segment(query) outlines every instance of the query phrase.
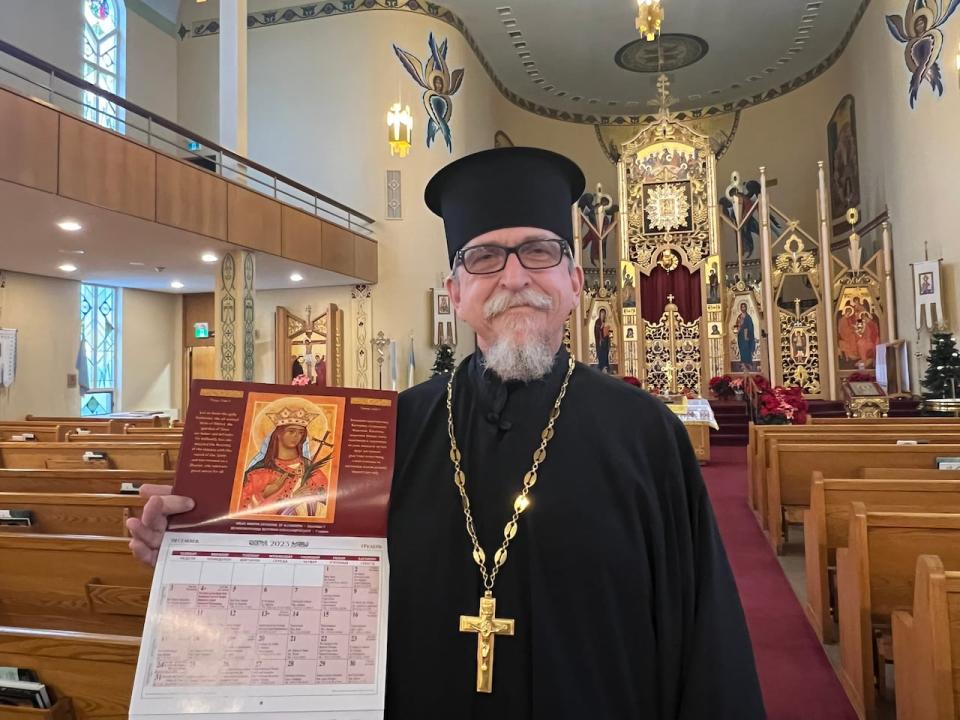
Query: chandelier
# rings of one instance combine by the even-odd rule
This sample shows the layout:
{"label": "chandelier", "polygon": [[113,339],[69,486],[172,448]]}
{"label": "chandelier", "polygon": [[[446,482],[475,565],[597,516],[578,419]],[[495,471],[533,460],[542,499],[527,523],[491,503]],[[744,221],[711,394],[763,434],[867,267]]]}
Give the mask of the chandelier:
{"label": "chandelier", "polygon": [[661,4],[661,0],[637,0],[638,4],[638,14],[636,20],[636,27],[639,33],[644,36],[647,41],[653,41],[660,32],[664,14]]}
{"label": "chandelier", "polygon": [[397,155],[401,158],[406,157],[409,152],[411,145],[413,121],[409,106],[404,107],[398,102],[392,105],[387,115],[388,133],[388,140],[390,147],[391,156]]}

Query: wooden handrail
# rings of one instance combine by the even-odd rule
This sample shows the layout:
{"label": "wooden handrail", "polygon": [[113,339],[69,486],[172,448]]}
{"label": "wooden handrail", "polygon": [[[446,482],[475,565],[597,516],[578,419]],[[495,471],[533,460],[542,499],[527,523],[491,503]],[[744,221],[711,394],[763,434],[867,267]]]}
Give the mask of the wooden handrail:
{"label": "wooden handrail", "polygon": [[213,142],[163,117],[156,114],[33,55],[5,41],[0,38],[0,52],[1,52],[78,88],[95,94],[126,110],[148,119],[150,122],[203,145],[230,158],[247,167],[252,168],[293,188],[363,221],[368,224],[375,223],[374,219],[356,210],[250,159],[240,155]]}

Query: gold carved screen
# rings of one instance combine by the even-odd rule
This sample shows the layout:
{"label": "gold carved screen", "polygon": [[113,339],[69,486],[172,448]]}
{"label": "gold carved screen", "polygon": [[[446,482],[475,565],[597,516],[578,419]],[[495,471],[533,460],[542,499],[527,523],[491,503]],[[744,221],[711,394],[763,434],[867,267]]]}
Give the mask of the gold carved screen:
{"label": "gold carved screen", "polygon": [[821,398],[828,383],[827,371],[824,362],[831,362],[823,351],[821,338],[825,336],[823,290],[821,282],[820,242],[804,231],[796,221],[792,221],[771,206],[772,216],[782,221],[784,229],[780,235],[771,237],[772,272],[770,273],[776,325],[772,349],[774,357],[774,380],[787,387],[800,387],[805,395]]}
{"label": "gold carved screen", "polygon": [[622,343],[625,372],[640,377],[647,387],[664,391],[677,384],[677,391],[698,393],[705,384],[705,373],[718,374],[723,364],[723,340],[705,331],[708,322],[721,323],[723,315],[722,298],[708,296],[708,261],[718,256],[716,206],[715,157],[708,138],[685,125],[666,109],[668,102],[664,78],[660,84],[662,108],[657,121],[643,128],[633,139],[623,145],[618,166],[621,216],[620,228],[621,292],[629,282],[635,301],[621,308]]}

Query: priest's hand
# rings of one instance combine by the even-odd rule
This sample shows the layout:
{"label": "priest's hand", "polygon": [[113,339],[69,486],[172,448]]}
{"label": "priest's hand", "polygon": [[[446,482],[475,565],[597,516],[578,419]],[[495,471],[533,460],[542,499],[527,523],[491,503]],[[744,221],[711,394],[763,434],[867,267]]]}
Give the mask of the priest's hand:
{"label": "priest's hand", "polygon": [[134,556],[143,563],[155,566],[161,541],[167,528],[169,516],[191,510],[194,506],[194,501],[188,497],[172,495],[172,487],[166,485],[144,484],[139,487],[140,496],[148,499],[144,505],[141,518],[128,518],[125,524],[131,535],[129,546]]}

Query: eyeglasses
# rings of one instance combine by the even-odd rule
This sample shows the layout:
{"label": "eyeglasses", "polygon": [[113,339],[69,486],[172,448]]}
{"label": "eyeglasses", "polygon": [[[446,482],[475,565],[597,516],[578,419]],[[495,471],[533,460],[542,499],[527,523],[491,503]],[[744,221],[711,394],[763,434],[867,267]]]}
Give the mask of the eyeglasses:
{"label": "eyeglasses", "polygon": [[516,254],[520,263],[525,269],[532,270],[548,269],[557,266],[569,252],[567,241],[556,239],[538,239],[528,241],[514,247],[507,247],[499,245],[479,245],[462,249],[457,252],[455,258],[469,274],[492,274],[502,270],[511,254]]}

